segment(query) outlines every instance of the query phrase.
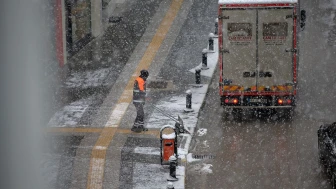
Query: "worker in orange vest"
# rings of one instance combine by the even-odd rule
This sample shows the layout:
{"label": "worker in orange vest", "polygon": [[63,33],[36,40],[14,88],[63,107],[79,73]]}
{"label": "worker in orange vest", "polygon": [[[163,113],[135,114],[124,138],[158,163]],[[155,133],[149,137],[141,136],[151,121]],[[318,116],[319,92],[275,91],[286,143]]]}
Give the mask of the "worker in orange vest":
{"label": "worker in orange vest", "polygon": [[136,120],[135,118],[134,124],[131,130],[135,132],[140,132],[147,129],[144,128],[144,112],[143,107],[145,103],[146,93],[146,79],[148,78],[149,74],[150,73],[146,70],[141,70],[140,72],[140,76],[135,79],[133,90],[133,103],[135,106],[137,113]]}

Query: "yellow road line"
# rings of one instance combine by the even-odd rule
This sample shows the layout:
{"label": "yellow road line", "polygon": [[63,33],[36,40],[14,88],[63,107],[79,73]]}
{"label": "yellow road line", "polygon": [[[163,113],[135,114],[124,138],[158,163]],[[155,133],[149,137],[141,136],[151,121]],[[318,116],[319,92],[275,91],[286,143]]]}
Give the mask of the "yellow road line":
{"label": "yellow road line", "polygon": [[132,132],[130,129],[118,129],[117,133],[118,131],[118,133],[127,134],[143,134],[156,136],[156,137],[160,135],[160,133],[159,129],[155,130],[149,130],[145,132],[137,133]]}
{"label": "yellow road line", "polygon": [[[54,133],[101,133],[103,130],[103,128],[49,128],[45,130],[47,131],[45,132]],[[135,133],[131,131],[129,130],[131,129],[126,129],[114,128],[117,129],[116,132],[116,133],[127,134],[139,134],[152,135],[158,138],[160,137],[160,129],[152,129],[148,131],[139,133]]]}
{"label": "yellow road line", "polygon": [[[118,127],[120,123],[121,119],[125,112],[128,106],[132,99],[132,93],[133,83],[135,79],[139,73],[142,69],[148,69],[167,34],[184,0],[172,0],[170,7],[162,21],[146,51],[129,81],[117,103],[117,107],[122,104],[121,108],[116,109],[116,107],[112,112],[112,116],[109,121],[110,125],[106,125],[101,133],[101,134],[92,151],[88,176],[87,189],[101,189],[103,184],[104,171],[105,163],[106,151],[117,129],[112,127]],[[118,117],[114,117],[115,114]]]}

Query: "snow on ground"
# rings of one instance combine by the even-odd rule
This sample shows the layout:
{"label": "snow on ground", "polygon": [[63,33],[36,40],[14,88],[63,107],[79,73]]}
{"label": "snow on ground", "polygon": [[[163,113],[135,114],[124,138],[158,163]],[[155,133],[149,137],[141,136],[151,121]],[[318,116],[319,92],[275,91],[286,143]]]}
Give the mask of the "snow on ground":
{"label": "snow on ground", "polygon": [[198,136],[202,136],[206,134],[207,133],[207,129],[203,128],[199,128],[201,129],[198,129],[197,134]]}
{"label": "snow on ground", "polygon": [[118,124],[121,120],[127,109],[130,103],[119,103],[119,105],[118,103],[112,112],[110,117],[108,121],[106,122],[105,127],[114,127],[118,126]]}
{"label": "snow on ground", "polygon": [[187,156],[187,162],[189,163],[193,162],[200,161],[200,159],[195,159],[192,157],[192,153],[189,153]]}
{"label": "snow on ground", "polygon": [[[217,67],[218,53],[218,39],[214,39],[214,52],[211,52],[207,53],[207,67],[210,69],[205,70],[201,70],[201,75],[209,77],[213,77],[212,76],[214,72]],[[202,67],[202,63],[200,63],[200,65],[196,67],[189,70],[190,72],[195,73],[195,69],[199,67],[200,68]]]}
{"label": "snow on ground", "polygon": [[213,173],[212,168],[211,170],[212,165],[210,164],[203,164],[203,166],[200,170],[200,172],[205,173]]}
{"label": "snow on ground", "polygon": [[[186,94],[178,94],[166,100],[160,101],[155,106],[176,119],[179,115],[183,121],[185,127],[189,129],[192,134],[181,134],[186,140],[185,146],[178,148],[179,157],[183,159],[187,156],[187,161],[200,161],[192,158],[191,154],[187,155],[190,142],[198,120],[198,114],[207,92],[208,86],[207,84],[202,84],[202,87],[191,87],[190,89],[192,93],[192,106],[193,112],[186,113],[184,110],[186,107]],[[139,189],[156,188],[166,188],[167,184],[167,180],[169,173],[162,165],[156,164],[152,164],[136,163],[133,172],[133,188]],[[55,113],[48,123],[49,126],[64,127],[76,127],[78,124],[85,111],[93,101],[93,96],[81,99],[71,103]],[[79,72],[72,73],[65,83],[67,88],[76,88],[85,89],[91,87],[96,87],[102,85],[107,77],[110,71],[108,68],[89,71],[79,73]],[[175,126],[175,122],[158,111],[153,111],[147,124],[147,128],[160,128],[163,126],[168,125]],[[218,39],[214,39],[215,53],[208,52],[208,70],[202,70],[201,75],[209,77],[212,77],[217,64],[218,56]],[[114,126],[121,118],[122,112],[127,110],[128,104],[122,104],[113,111],[111,115],[111,119],[108,121],[107,126]],[[180,189],[184,188],[185,180],[185,167],[178,165],[176,173],[178,180],[177,182],[173,182],[175,189]],[[152,155],[160,155],[160,148],[144,147],[137,147],[133,150],[136,153]],[[212,172],[211,167],[213,165],[204,165],[201,170],[205,172]],[[201,129],[199,135],[204,135],[208,131],[205,129]],[[188,71],[195,72],[195,68]],[[55,176],[49,177],[55,179]]]}
{"label": "snow on ground", "polygon": [[134,149],[134,153],[144,154],[151,155],[160,155],[160,148],[148,147],[137,147]]}
{"label": "snow on ground", "polygon": [[197,169],[194,170],[198,172],[201,174],[201,173],[205,173],[209,174],[213,173],[212,168],[211,170],[212,166],[211,164],[207,164],[204,163],[200,164],[198,167],[197,165]]}
{"label": "snow on ground", "polygon": [[[197,88],[191,88],[192,94],[192,106],[193,112],[185,113],[184,110],[186,107],[186,99],[185,95],[174,96],[166,101],[161,101],[157,103],[156,107],[162,110],[166,113],[177,119],[178,115],[180,116],[183,121],[185,127],[192,128],[196,127],[198,113],[205,97],[208,85],[203,85],[203,87]],[[165,125],[169,125],[174,126],[175,122],[160,112],[155,110],[150,117],[147,126],[149,128],[160,128]]]}
{"label": "snow on ground", "polygon": [[66,106],[65,106],[60,110],[56,112],[50,120],[48,124],[49,127],[65,127],[67,126],[71,127],[79,126],[77,125],[83,115],[85,111],[90,105],[93,101],[94,100],[93,96],[90,96],[90,97],[78,100]]}
{"label": "snow on ground", "polygon": [[179,156],[183,156],[187,155],[187,150],[183,148],[179,148],[177,149],[178,153]]}
{"label": "snow on ground", "polygon": [[[169,174],[169,170],[165,169],[162,165],[156,164],[155,164],[136,163],[133,172],[134,177],[133,178],[133,188],[136,189],[149,189],[153,188],[158,189],[166,189],[167,183],[167,179]],[[184,188],[184,176],[185,168],[182,166],[178,166],[176,171],[176,175],[178,179],[178,181],[174,182],[173,183],[175,189],[180,189]]]}
{"label": "snow on ground", "polygon": [[158,164],[157,164],[135,163],[135,166],[133,170],[133,188],[136,189],[156,188],[161,189],[159,188],[166,189],[165,185],[167,184],[167,178],[168,174],[163,166],[159,164]]}
{"label": "snow on ground", "polygon": [[[190,171],[193,172],[198,172],[200,174],[204,174],[202,173],[209,174],[213,173],[212,168],[213,165],[211,164],[202,163],[198,163],[196,164],[191,164]],[[187,161],[190,163],[194,162],[198,162],[202,160],[198,159],[196,159],[192,158],[192,154],[191,153],[189,154],[188,155]]]}
{"label": "snow on ground", "polygon": [[105,80],[110,72],[110,68],[104,68],[102,69],[94,70],[90,70],[83,72],[72,72],[70,76],[67,79],[65,83],[66,87],[69,88],[80,88],[85,89],[91,87],[97,87],[103,84],[104,80]]}

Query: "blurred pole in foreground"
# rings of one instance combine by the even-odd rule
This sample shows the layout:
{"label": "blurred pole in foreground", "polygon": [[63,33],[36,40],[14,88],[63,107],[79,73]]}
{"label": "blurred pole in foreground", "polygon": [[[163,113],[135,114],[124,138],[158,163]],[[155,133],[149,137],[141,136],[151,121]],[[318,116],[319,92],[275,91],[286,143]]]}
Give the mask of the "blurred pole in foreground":
{"label": "blurred pole in foreground", "polygon": [[43,83],[43,63],[48,54],[48,43],[46,36],[45,25],[43,11],[45,8],[45,2],[41,0],[6,0],[1,2],[0,33],[1,42],[0,49],[0,81],[1,85],[0,100],[1,109],[0,114],[0,143],[1,154],[0,188],[15,189],[22,189],[33,188],[35,189],[44,188],[41,177],[40,163],[42,157],[40,151],[41,147],[42,129],[41,118],[44,116],[42,110],[42,91],[47,83]]}

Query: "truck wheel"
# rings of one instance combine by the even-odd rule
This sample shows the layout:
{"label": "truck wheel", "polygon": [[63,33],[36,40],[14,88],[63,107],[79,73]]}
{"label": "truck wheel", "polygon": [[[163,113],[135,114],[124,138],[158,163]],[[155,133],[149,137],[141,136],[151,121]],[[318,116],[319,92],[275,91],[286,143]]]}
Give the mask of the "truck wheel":
{"label": "truck wheel", "polygon": [[333,171],[332,168],[332,166],[331,165],[327,165],[326,172],[329,177],[333,177],[333,175],[334,175],[332,171]]}
{"label": "truck wheel", "polygon": [[242,115],[243,117],[242,112],[242,110],[240,109],[233,109],[232,114],[233,115],[235,120],[237,121],[241,121],[242,119]]}
{"label": "truck wheel", "polygon": [[294,109],[290,108],[291,109],[285,109],[284,114],[284,119],[287,121],[292,121],[292,120],[294,116]]}
{"label": "truck wheel", "polygon": [[320,148],[321,143],[318,139],[318,150],[319,162],[320,164],[324,169],[325,165],[325,160],[321,152],[321,146]]}
{"label": "truck wheel", "polygon": [[336,174],[335,176],[336,173],[332,173],[331,184],[332,182],[332,188],[335,189],[336,189]]}
{"label": "truck wheel", "polygon": [[233,121],[234,119],[234,112],[232,108],[224,108],[223,117],[226,121]]}
{"label": "truck wheel", "polygon": [[321,153],[321,152],[318,153],[319,157],[319,162],[323,167],[325,165],[325,161]]}

